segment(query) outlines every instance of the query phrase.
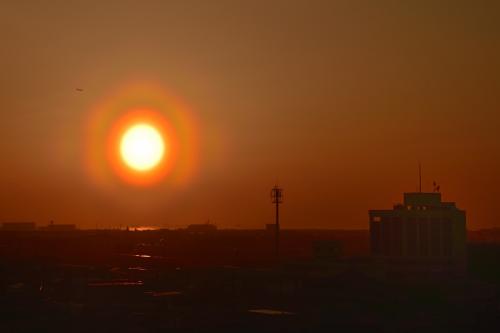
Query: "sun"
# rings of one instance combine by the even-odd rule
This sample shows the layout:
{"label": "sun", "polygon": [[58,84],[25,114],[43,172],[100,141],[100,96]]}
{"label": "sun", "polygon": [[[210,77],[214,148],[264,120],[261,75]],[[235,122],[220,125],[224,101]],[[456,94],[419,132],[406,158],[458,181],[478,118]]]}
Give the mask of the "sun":
{"label": "sun", "polygon": [[126,130],[121,139],[120,144],[120,154],[123,161],[127,166],[136,171],[141,172],[147,172],[155,168],[161,163],[165,156],[167,148],[163,137],[160,131],[155,127],[146,123],[139,123],[131,126]]}

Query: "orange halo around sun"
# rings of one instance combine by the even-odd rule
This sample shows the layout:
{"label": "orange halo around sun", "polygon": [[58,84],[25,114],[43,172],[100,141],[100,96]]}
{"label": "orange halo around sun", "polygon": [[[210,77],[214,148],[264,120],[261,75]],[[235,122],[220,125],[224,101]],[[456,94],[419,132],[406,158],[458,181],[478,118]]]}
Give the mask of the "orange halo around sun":
{"label": "orange halo around sun", "polygon": [[[179,99],[169,93],[159,84],[144,82],[138,82],[121,86],[117,90],[100,101],[92,108],[85,126],[85,153],[86,169],[91,181],[102,189],[116,189],[122,183],[133,185],[146,186],[165,184],[172,186],[185,186],[193,179],[198,163],[198,129],[196,119],[188,106]],[[161,155],[150,165],[135,165],[124,155],[122,144],[134,126],[148,126],[163,148]]]}

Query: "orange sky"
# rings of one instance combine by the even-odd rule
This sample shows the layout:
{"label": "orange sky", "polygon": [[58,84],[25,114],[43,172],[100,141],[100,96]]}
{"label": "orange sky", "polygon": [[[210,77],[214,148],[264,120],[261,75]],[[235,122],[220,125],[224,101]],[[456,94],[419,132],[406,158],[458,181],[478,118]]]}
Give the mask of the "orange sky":
{"label": "orange sky", "polygon": [[[54,219],[57,223],[76,223],[81,227],[109,227],[141,224],[174,227],[211,220],[221,227],[257,228],[274,219],[268,192],[277,179],[285,189],[282,224],[286,228],[368,228],[367,209],[387,208],[417,187],[419,160],[423,166],[424,190],[430,190],[433,179],[440,183],[444,199],[454,201],[468,213],[468,228],[500,227],[500,211],[496,209],[500,198],[500,22],[500,3],[496,1],[412,1],[116,1],[47,2],[3,1],[0,5],[0,185],[0,220],[31,220],[43,225]],[[183,186],[166,181],[145,189],[123,184],[100,186],[87,174],[85,136],[93,109],[123,86],[137,82],[153,82],[188,104],[197,124],[198,156],[194,173]]]}

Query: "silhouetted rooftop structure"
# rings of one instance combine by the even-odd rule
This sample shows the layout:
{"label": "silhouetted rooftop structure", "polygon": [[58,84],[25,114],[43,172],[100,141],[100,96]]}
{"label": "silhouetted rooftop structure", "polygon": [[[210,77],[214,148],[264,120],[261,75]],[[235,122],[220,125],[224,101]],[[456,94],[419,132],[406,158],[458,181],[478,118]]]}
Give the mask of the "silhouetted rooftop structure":
{"label": "silhouetted rooftop structure", "polygon": [[371,249],[372,254],[380,257],[399,258],[438,259],[447,261],[458,262],[463,261],[465,255],[466,231],[466,218],[465,211],[458,209],[454,202],[441,202],[441,193],[428,193],[418,192],[414,193],[404,193],[404,204],[396,204],[392,210],[369,210],[370,223]]}

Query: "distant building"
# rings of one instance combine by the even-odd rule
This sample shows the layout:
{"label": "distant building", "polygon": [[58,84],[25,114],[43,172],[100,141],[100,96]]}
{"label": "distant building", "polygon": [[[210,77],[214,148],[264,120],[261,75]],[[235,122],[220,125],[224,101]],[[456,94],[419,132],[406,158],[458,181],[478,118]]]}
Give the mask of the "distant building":
{"label": "distant building", "polygon": [[418,259],[443,260],[449,262],[461,262],[465,258],[466,240],[466,216],[465,211],[458,209],[454,202],[441,202],[441,193],[404,193],[404,203],[395,205],[392,210],[369,210],[371,246],[371,253],[376,256],[392,258],[413,258]]}
{"label": "distant building", "polygon": [[44,227],[42,227],[39,229],[46,231],[72,231],[76,230],[76,225],[74,224],[56,224],[52,223]]}
{"label": "distant building", "polygon": [[273,233],[275,232],[277,228],[276,229],[276,224],[274,223],[270,224],[266,224],[265,226],[265,230],[269,232],[273,232]]}
{"label": "distant building", "polygon": [[324,260],[328,261],[332,260],[336,260],[340,258],[342,248],[340,242],[336,240],[318,240],[313,242],[313,250],[314,258],[320,260]]}
{"label": "distant building", "polygon": [[34,231],[36,228],[36,224],[32,222],[4,222],[6,223],[2,223],[2,230],[9,231]]}
{"label": "distant building", "polygon": [[205,224],[193,224],[189,225],[186,229],[188,232],[197,233],[208,233],[217,231],[217,229],[216,225],[207,223]]}

